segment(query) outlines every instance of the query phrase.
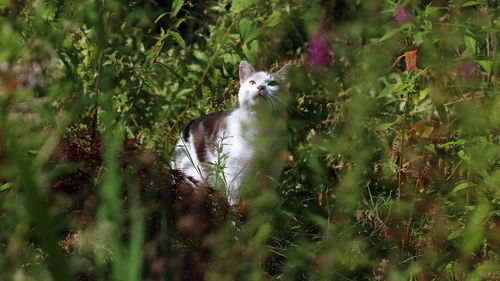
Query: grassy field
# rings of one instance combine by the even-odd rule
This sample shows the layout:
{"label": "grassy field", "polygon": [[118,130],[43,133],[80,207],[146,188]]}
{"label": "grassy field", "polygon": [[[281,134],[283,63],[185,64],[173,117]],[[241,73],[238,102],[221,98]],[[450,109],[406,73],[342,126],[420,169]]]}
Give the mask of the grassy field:
{"label": "grassy field", "polygon": [[[117,1],[60,0],[46,1],[0,0],[0,281],[7,280],[214,280],[395,280],[500,280],[500,118],[498,41],[500,8],[496,0],[463,1],[363,0],[316,1],[312,0]],[[238,90],[238,64],[245,59],[259,69],[275,71],[287,63],[295,63],[288,106],[288,149],[279,155],[287,165],[275,189],[255,181],[244,186],[243,203],[229,209],[220,191],[209,187],[191,188],[180,173],[169,169],[170,154],[182,127],[202,114],[228,110],[235,104]],[[274,160],[263,155],[263,164]]]}

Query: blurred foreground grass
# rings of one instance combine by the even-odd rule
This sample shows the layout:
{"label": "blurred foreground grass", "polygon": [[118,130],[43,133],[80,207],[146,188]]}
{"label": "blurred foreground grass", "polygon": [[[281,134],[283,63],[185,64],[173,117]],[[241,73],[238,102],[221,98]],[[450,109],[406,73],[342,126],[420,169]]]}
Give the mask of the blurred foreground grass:
{"label": "blurred foreground grass", "polygon": [[[202,280],[266,280],[500,280],[499,259],[500,232],[499,111],[498,58],[499,7],[497,1],[285,1],[281,0],[191,1],[5,1],[0,1],[0,280]],[[201,114],[229,109],[236,100],[238,63],[245,58],[260,69],[276,69],[290,61],[300,67],[293,73],[289,115],[290,146],[281,154],[287,165],[277,189],[249,185],[244,214],[227,209],[217,194],[204,189],[194,192],[186,189],[181,176],[167,169],[169,154],[181,127]]]}

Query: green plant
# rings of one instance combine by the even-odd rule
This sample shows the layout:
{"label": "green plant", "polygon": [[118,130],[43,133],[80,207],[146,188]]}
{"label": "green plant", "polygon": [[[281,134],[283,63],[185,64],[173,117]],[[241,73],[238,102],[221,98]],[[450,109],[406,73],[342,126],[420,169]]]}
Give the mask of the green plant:
{"label": "green plant", "polygon": [[[497,1],[345,1],[221,0],[212,2],[175,0],[168,4],[153,1],[0,1],[0,248],[0,280],[145,280],[182,280],[182,275],[198,265],[206,280],[498,280],[499,219],[499,157],[498,10]],[[178,219],[173,198],[167,200],[177,176],[169,171],[167,164],[181,128],[198,115],[230,109],[236,101],[238,63],[245,58],[259,69],[277,69],[290,61],[299,67],[292,74],[291,94],[288,103],[288,149],[275,155],[287,164],[281,179],[275,179],[275,188],[258,180],[249,183],[243,218],[232,208],[227,217],[221,214],[213,225],[193,225],[192,213]],[[207,231],[210,235],[186,237],[185,229]],[[223,154],[214,165],[217,176],[225,165]],[[262,158],[264,167],[275,160]],[[225,179],[216,176],[215,187]]]}

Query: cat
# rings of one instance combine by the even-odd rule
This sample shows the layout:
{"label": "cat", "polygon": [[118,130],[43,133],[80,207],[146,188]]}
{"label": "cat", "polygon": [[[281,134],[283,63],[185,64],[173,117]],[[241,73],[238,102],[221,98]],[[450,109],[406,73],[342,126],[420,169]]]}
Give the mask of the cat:
{"label": "cat", "polygon": [[277,154],[284,149],[286,142],[286,122],[283,114],[285,109],[288,90],[290,83],[288,76],[293,64],[284,65],[277,73],[261,71],[255,71],[251,64],[245,61],[240,61],[239,72],[240,88],[238,94],[238,103],[236,107],[226,112],[215,113],[202,116],[190,122],[183,131],[174,149],[172,167],[182,171],[196,182],[206,183],[212,186],[221,185],[226,194],[229,204],[233,205],[238,203],[241,183],[244,177],[261,171],[253,170],[252,164],[258,156],[266,156],[270,163],[264,173],[276,177],[280,175],[283,165],[277,164],[278,160]]}

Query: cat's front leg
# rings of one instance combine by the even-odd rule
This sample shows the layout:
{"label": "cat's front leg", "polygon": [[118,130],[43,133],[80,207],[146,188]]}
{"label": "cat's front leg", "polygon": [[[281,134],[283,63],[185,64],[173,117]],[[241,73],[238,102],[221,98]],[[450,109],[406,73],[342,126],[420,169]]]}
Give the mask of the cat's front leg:
{"label": "cat's front leg", "polygon": [[228,164],[224,170],[224,175],[226,184],[225,187],[225,191],[230,205],[236,204],[239,200],[241,196],[241,192],[240,187],[241,189],[242,182],[245,176],[248,172],[248,166],[247,168],[248,161],[244,161],[240,158],[228,158]]}

